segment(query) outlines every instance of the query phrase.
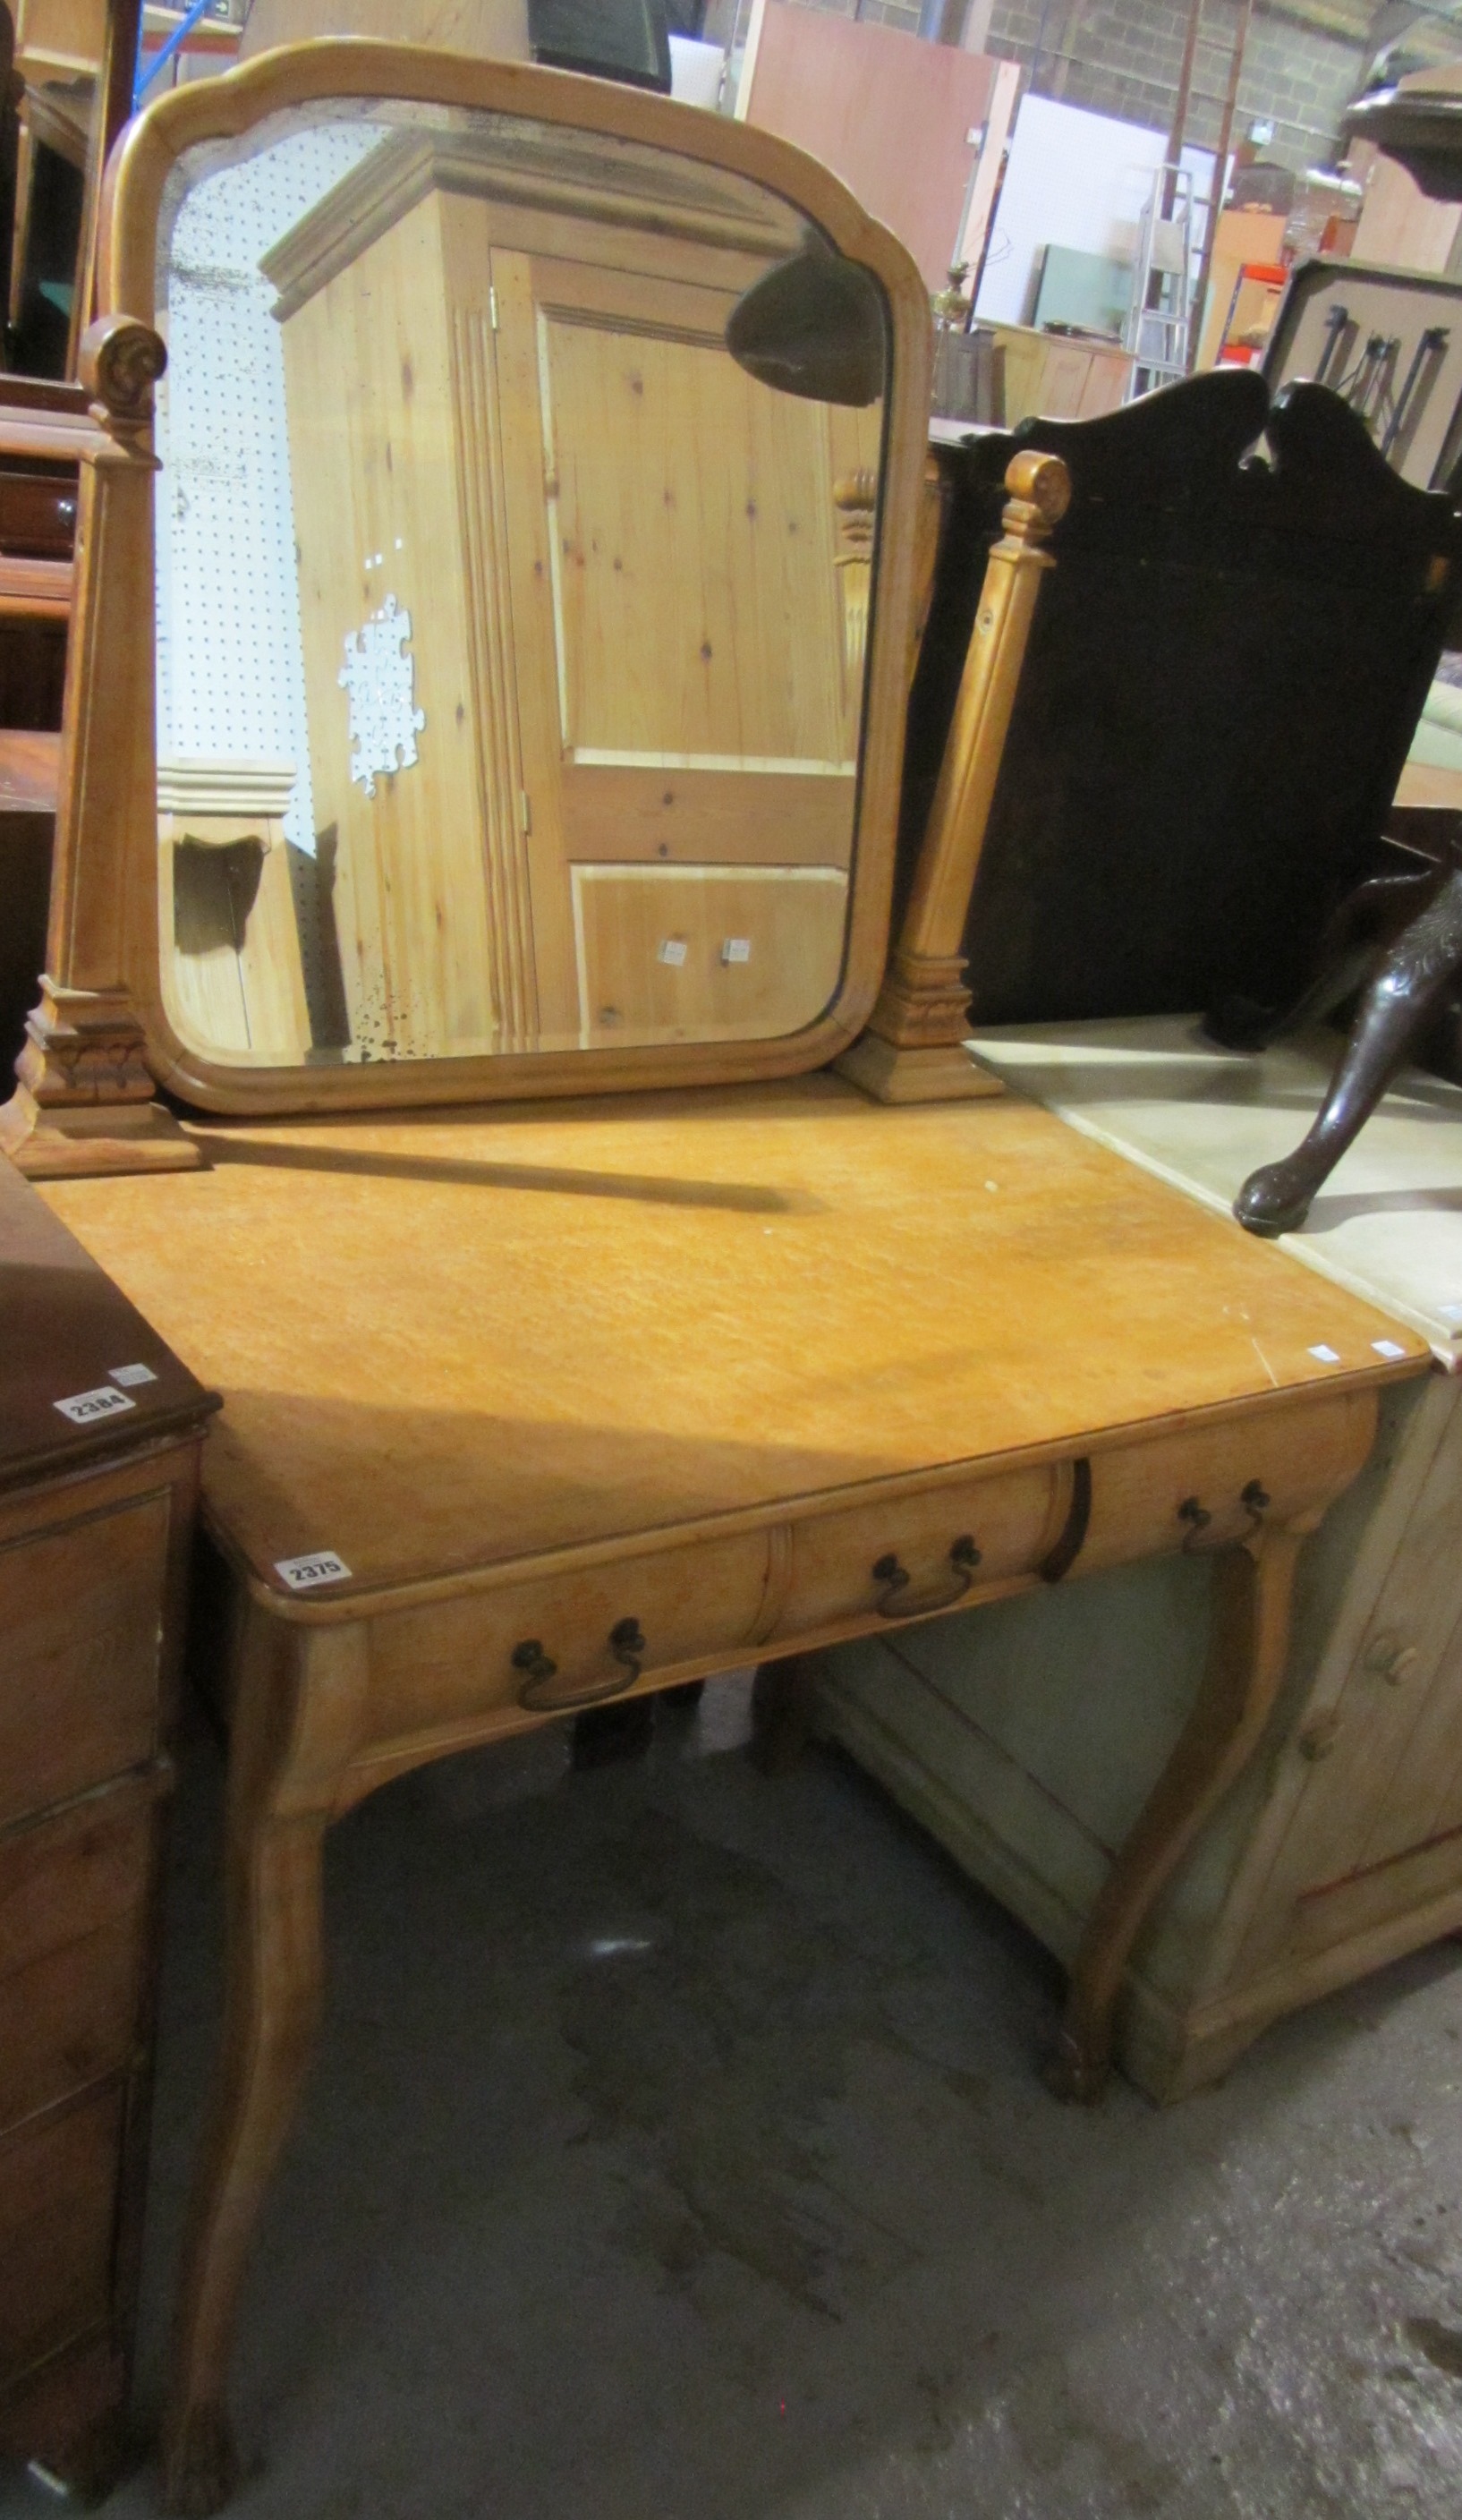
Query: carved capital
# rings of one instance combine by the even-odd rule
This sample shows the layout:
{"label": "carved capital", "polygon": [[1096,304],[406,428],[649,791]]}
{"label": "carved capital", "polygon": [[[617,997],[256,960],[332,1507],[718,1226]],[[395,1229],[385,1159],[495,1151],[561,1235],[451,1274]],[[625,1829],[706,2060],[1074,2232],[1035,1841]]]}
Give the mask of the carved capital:
{"label": "carved capital", "polygon": [[89,992],[67,990],[43,977],[41,1002],[27,1021],[28,1040],[17,1064],[18,1086],[9,1102],[0,1107],[0,1148],[29,1179],[46,1179],[200,1168],[205,1158],[170,1112],[153,1100],[154,1085],[143,1058],[143,1032],[126,992],[120,988]]}
{"label": "carved capital", "polygon": [[43,975],[41,1002],[27,1018],[27,1038],[16,1067],[21,1084],[39,1108],[150,1102],[155,1087],[145,1061],[143,1029],[126,990],[71,991]]}
{"label": "carved capital", "polygon": [[964,954],[952,956],[912,955],[900,948],[894,953],[869,1022],[869,1029],[903,1048],[961,1044],[969,1031],[969,997]]}
{"label": "carved capital", "polygon": [[833,562],[841,576],[844,621],[844,661],[847,686],[850,696],[861,692],[866,648],[872,554],[878,487],[877,473],[861,468],[834,482],[833,499],[838,516],[842,546]]}
{"label": "carved capital", "polygon": [[877,473],[869,469],[862,468],[836,480],[833,489],[833,502],[839,513],[847,559],[866,558],[871,548],[878,488]]}
{"label": "carved capital", "polygon": [[167,352],[162,338],[152,327],[119,312],[98,319],[85,330],[79,348],[79,378],[91,397],[93,416],[111,433],[125,436],[147,429],[154,414],[154,387],[167,368]]}

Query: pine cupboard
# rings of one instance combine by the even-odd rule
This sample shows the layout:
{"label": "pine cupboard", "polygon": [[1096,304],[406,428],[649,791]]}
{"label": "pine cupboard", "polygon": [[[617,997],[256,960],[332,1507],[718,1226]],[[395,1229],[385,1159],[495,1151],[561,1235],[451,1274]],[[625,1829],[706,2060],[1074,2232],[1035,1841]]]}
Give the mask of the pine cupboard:
{"label": "pine cupboard", "polygon": [[[737,367],[725,346],[725,324],[741,292],[803,243],[804,225],[768,192],[684,165],[652,184],[603,143],[514,165],[465,134],[402,132],[385,139],[263,258],[283,334],[295,516],[316,834],[334,864],[334,916],[355,1057],[775,1037],[812,1022],[836,993],[846,922],[864,656],[846,620],[838,487],[877,475],[882,410],[837,408],[770,389]],[[349,643],[388,637],[412,662],[410,757],[367,783],[350,748],[342,663]]]}

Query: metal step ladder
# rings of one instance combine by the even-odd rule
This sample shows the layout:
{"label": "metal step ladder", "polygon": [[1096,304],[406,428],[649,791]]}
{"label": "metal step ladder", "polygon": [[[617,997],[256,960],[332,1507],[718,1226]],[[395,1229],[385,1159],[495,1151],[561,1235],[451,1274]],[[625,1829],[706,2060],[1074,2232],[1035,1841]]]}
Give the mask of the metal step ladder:
{"label": "metal step ladder", "polygon": [[1193,174],[1181,164],[1166,163],[1154,168],[1148,199],[1138,222],[1131,293],[1123,343],[1135,360],[1129,391],[1129,399],[1187,375],[1193,301],[1192,278]]}

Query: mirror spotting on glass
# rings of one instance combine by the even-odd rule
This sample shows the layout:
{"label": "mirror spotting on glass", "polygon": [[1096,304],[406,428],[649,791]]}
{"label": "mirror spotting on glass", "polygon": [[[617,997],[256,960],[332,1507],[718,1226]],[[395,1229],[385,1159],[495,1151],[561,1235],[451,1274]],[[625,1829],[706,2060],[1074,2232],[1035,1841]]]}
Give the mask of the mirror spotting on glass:
{"label": "mirror spotting on glass", "polygon": [[159,235],[158,310],[170,356],[157,412],[158,822],[164,1003],[179,1040],[210,1060],[269,1067],[777,1039],[812,1025],[837,995],[847,935],[887,357],[881,292],[776,194],[729,171],[641,144],[476,110],[344,105],[279,115],[244,138],[189,151],[172,177]]}

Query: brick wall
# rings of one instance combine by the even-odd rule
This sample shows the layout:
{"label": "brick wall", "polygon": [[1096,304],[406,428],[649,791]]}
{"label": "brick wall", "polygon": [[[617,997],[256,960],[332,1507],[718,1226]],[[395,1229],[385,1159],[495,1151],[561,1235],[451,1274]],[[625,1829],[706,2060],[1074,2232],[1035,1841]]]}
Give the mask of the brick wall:
{"label": "brick wall", "polygon": [[[1184,0],[995,0],[988,48],[1033,67],[1036,91],[1160,129],[1170,127],[1188,20]],[[1272,120],[1276,133],[1265,155],[1296,168],[1332,159],[1341,112],[1359,82],[1364,46],[1261,6],[1255,8],[1245,51],[1235,129],[1241,133],[1254,119]],[[1187,133],[1197,145],[1215,145],[1227,82],[1237,10],[1233,0],[1205,0]]]}
{"label": "brick wall", "polygon": [[[1172,121],[1187,21],[1186,0],[994,0],[987,49],[1033,68],[1036,92],[1154,128],[1168,129]],[[1274,122],[1274,141],[1264,154],[1294,168],[1332,161],[1340,114],[1358,83],[1365,53],[1362,44],[1322,30],[1258,0],[1246,47],[1235,128],[1239,134],[1256,118]],[[1205,0],[1187,134],[1197,145],[1215,145],[1227,81],[1237,0]],[[863,0],[861,13],[855,0],[801,1],[916,31],[919,0]]]}

